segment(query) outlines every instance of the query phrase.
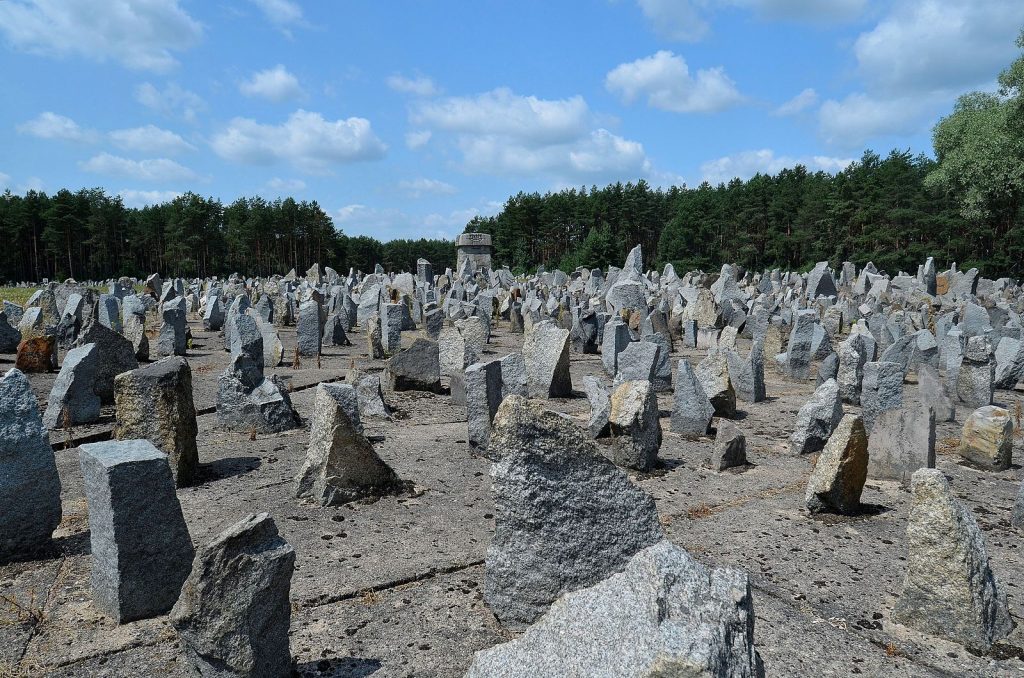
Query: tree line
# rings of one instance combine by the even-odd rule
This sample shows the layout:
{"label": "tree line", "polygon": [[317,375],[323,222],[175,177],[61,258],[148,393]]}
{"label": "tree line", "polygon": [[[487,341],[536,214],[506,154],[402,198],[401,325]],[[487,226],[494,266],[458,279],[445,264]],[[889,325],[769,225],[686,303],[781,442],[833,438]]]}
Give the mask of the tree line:
{"label": "tree line", "polygon": [[259,197],[240,198],[226,206],[216,199],[188,193],[163,203],[139,208],[127,208],[119,196],[112,196],[98,189],[63,190],[50,195],[36,190],[18,196],[8,191],[0,196],[0,232],[5,246],[0,249],[0,280],[15,282],[70,278],[93,280],[125,275],[138,276],[152,272],[185,277],[282,274],[294,267],[301,273],[315,263],[333,267],[344,275],[350,267],[367,272],[379,264],[390,270],[415,271],[417,257],[425,257],[442,268],[455,265],[455,242],[442,240],[394,240],[384,243],[367,236],[349,237],[335,227],[332,218],[316,203],[287,198],[269,201]]}

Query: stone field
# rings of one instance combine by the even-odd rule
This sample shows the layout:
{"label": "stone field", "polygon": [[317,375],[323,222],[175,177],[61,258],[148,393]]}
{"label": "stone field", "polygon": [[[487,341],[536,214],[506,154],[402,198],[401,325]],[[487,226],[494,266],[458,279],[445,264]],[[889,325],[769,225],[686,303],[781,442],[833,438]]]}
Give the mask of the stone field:
{"label": "stone field", "polygon": [[1014,283],[924,263],[916,275],[888,275],[846,264],[837,272],[820,263],[811,273],[747,272],[726,265],[719,274],[646,272],[636,249],[621,269],[517,276],[485,266],[434,275],[426,261],[415,274],[340,275],[315,266],[303,276],[195,281],[128,280],[42,286],[24,307],[7,303],[0,328],[0,609],[0,676],[633,676],[1024,676],[1024,500],[1020,500],[1024,292]]}

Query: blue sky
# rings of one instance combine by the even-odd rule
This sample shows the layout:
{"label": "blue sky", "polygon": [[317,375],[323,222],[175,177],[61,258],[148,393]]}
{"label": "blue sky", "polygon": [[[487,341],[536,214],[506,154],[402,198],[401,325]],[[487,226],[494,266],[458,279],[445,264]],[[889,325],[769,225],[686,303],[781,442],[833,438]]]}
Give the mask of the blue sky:
{"label": "blue sky", "polygon": [[1024,23],[1024,3],[1019,0],[752,0],[407,1],[191,0],[0,0],[0,69],[4,92],[0,106],[0,186],[14,190],[101,187],[133,206],[167,199],[188,190],[230,201],[243,194],[317,200],[345,233],[380,237],[454,237],[474,214],[494,214],[510,193],[642,179],[654,185],[713,183],[802,163],[813,169],[838,170],[866,149],[931,152],[930,128],[963,91],[994,88],[995,75],[1018,54],[1013,42]]}

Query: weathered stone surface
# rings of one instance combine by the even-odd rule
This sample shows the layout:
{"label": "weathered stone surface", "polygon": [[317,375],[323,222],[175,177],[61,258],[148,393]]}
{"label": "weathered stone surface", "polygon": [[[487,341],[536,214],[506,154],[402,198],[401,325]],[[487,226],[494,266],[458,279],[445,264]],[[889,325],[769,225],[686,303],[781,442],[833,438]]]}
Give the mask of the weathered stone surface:
{"label": "weathered stone surface", "polygon": [[977,408],[992,404],[994,392],[995,364],[989,353],[989,342],[985,336],[973,336],[968,339],[963,358],[956,380],[956,393],[959,401],[970,407]]}
{"label": "weathered stone surface", "polygon": [[810,377],[811,347],[815,326],[818,317],[817,312],[812,309],[805,309],[796,312],[787,347],[784,369],[785,374],[791,378],[804,380]]}
{"label": "weathered stone surface", "polygon": [[398,476],[376,453],[368,439],[363,435],[356,390],[350,385],[321,384],[317,387],[310,425],[310,433],[305,462],[295,480],[295,493],[297,497],[308,497],[322,506],[339,505],[366,497],[383,495],[394,490],[398,483]]}
{"label": "weathered stone surface", "polygon": [[990,470],[1000,471],[1009,468],[1012,462],[1013,434],[1013,422],[1007,410],[997,406],[987,405],[973,412],[964,424],[959,449],[960,456],[978,466]]}
{"label": "weathered stone surface", "polygon": [[764,376],[763,345],[756,340],[751,347],[749,354],[745,358],[735,351],[730,349],[725,351],[730,382],[734,388],[737,398],[745,402],[754,403],[765,401],[766,393]]}
{"label": "weathered stone surface", "polygon": [[3,311],[0,311],[0,353],[15,353],[22,337],[20,331],[10,324],[6,315]]}
{"label": "weathered stone surface", "polygon": [[400,391],[413,390],[440,393],[442,388],[441,383],[438,344],[428,339],[418,338],[410,347],[393,356],[387,360],[382,378],[384,388],[389,391]]}
{"label": "weathered stone surface", "polygon": [[723,351],[714,350],[705,357],[698,365],[695,370],[696,376],[714,409],[715,416],[730,418],[734,417],[736,413],[736,394],[730,378],[727,360]]}
{"label": "weathered stone surface", "polygon": [[584,388],[590,407],[588,426],[591,437],[596,438],[608,435],[609,431],[609,418],[611,411],[611,402],[609,393],[600,378],[592,376],[584,376]]}
{"label": "weathered stone surface", "polygon": [[990,567],[983,536],[970,512],[955,498],[943,473],[936,469],[921,469],[912,476],[913,503],[907,529],[908,550],[907,569],[903,590],[892,614],[896,621],[924,632],[951,640],[972,649],[983,651],[1012,631],[1014,624],[1009,613],[1006,595]]}
{"label": "weathered stone surface", "polygon": [[745,437],[741,430],[729,420],[721,419],[718,423],[715,439],[710,460],[711,469],[719,472],[732,468],[747,465]]}
{"label": "weathered stone surface", "polygon": [[188,363],[183,357],[173,356],[119,375],[115,379],[116,422],[113,436],[118,440],[146,439],[168,456],[170,467],[177,486],[183,488],[199,481],[199,460],[196,440],[198,430],[192,390],[192,374]]}
{"label": "weathered stone surface", "polygon": [[789,439],[791,454],[808,454],[822,449],[843,417],[843,408],[839,396],[838,383],[834,380],[829,380],[816,389],[809,400],[798,411],[794,430]]}
{"label": "weathered stone surface", "polygon": [[926,404],[914,409],[900,408],[883,411],[876,419],[868,440],[868,476],[877,479],[897,480],[909,485],[911,475],[921,468],[935,468],[936,419],[934,410]]}
{"label": "weathered stone surface", "polygon": [[525,361],[521,353],[512,353],[501,358],[502,399],[510,395],[528,396],[528,387]]}
{"label": "weathered stone surface", "polygon": [[358,379],[355,385],[357,393],[361,418],[378,418],[391,419],[391,409],[387,406],[381,387],[380,374],[365,375]]}
{"label": "weathered stone surface", "polygon": [[217,413],[219,423],[225,430],[269,433],[289,430],[300,425],[299,417],[293,408],[287,391],[283,389],[275,377],[264,378],[260,364],[243,354],[238,354],[218,380]]}
{"label": "weathered stone surface", "polygon": [[64,362],[47,399],[47,408],[43,415],[43,423],[49,430],[94,422],[101,417],[101,401],[94,391],[99,362],[98,347],[94,344],[87,344],[69,351],[65,357]]}
{"label": "weathered stone surface", "polygon": [[495,533],[486,558],[485,601],[503,624],[520,629],[535,622],[561,594],[589,586],[624,568],[633,554],[663,539],[654,500],[632,484],[624,473],[600,455],[588,433],[563,415],[547,411],[519,396],[510,396],[502,403],[495,418],[490,445],[503,456],[492,468],[496,520]]}
{"label": "weathered stone surface", "polygon": [[15,367],[23,373],[30,373],[51,372],[57,369],[58,358],[57,353],[57,342],[55,337],[50,335],[25,338],[18,344]]}
{"label": "weathered stone surface", "polygon": [[239,355],[244,355],[259,366],[277,366],[275,365],[267,365],[263,335],[259,325],[262,321],[257,314],[249,310],[235,317],[232,324],[233,328],[230,338],[229,350],[233,359]]}
{"label": "weathered stone surface", "polygon": [[859,416],[847,414],[840,421],[819,456],[809,479],[805,497],[806,506],[811,513],[830,512],[850,515],[856,513],[860,505],[860,499],[867,476],[868,460],[868,443],[862,420]]}
{"label": "weathered stone surface", "polygon": [[606,373],[613,377],[618,373],[618,356],[630,343],[629,327],[619,317],[614,317],[605,323],[601,347],[602,360]]}
{"label": "weathered stone surface", "polygon": [[839,344],[838,357],[839,362],[836,377],[842,402],[859,406],[861,393],[864,366],[868,360],[866,344],[862,333],[855,332]]}
{"label": "weathered stone surface", "polygon": [[249,676],[253,678],[276,678],[291,674],[291,660],[288,635],[291,617],[290,588],[296,552],[279,534],[273,519],[266,513],[248,516],[223,532],[197,553],[191,573],[182,588],[181,597],[171,614],[171,622],[180,637],[189,660],[204,677]]}
{"label": "weathered stone surface", "polygon": [[646,380],[625,381],[612,391],[610,398],[611,407],[609,418],[609,428],[612,441],[609,457],[616,465],[639,471],[648,471],[654,468],[662,440],[657,399],[651,382]]}
{"label": "weathered stone surface", "polygon": [[953,401],[949,396],[937,370],[929,365],[921,365],[918,371],[918,390],[921,400],[934,410],[936,421],[941,422],[956,421],[956,407]]}
{"label": "weathered stone surface", "polygon": [[99,359],[94,390],[104,404],[112,404],[114,400],[114,379],[118,374],[138,368],[139,364],[135,354],[135,348],[129,340],[96,322],[92,322],[84,328],[76,342],[76,347],[91,343],[97,344]]}
{"label": "weathered stone surface", "polygon": [[159,330],[157,349],[160,356],[185,356],[187,349],[187,338],[186,333],[187,323],[184,298],[180,297],[164,303],[161,311],[162,323]]}
{"label": "weathered stone surface", "polygon": [[865,430],[870,434],[875,419],[883,411],[900,407],[903,402],[903,372],[901,366],[896,362],[865,362],[861,394],[862,415],[864,422]]}
{"label": "weathered stone surface", "polygon": [[194,551],[177,496],[167,457],[147,440],[134,440],[86,444],[78,448],[88,508],[92,561],[92,592],[94,605],[117,622],[122,623],[163,614],[173,607],[191,567]]}
{"label": "weathered stone surface", "polygon": [[703,388],[700,381],[686,358],[680,358],[674,380],[675,387],[671,423],[671,430],[686,437],[698,437],[706,434],[715,413],[715,409]]}
{"label": "weathered stone surface", "polygon": [[10,369],[0,380],[0,457],[3,471],[0,475],[0,561],[28,556],[41,547],[47,546],[62,517],[61,484],[48,434],[42,423],[37,402],[26,376],[17,369]]}
{"label": "weathered stone surface", "polygon": [[391,356],[401,351],[401,336],[406,308],[403,304],[382,304],[380,317],[381,327],[381,339],[385,355]]}
{"label": "weathered stone surface", "polygon": [[522,637],[477,653],[465,678],[538,678],[542,676],[584,676],[597,678],[690,676],[753,677],[764,675],[754,643],[754,613],[749,576],[735,569],[709,569],[666,539],[635,554],[620,572],[588,588],[563,595]]}
{"label": "weathered stone surface", "polygon": [[124,336],[129,340],[134,349],[137,360],[144,361],[149,359],[150,351],[149,340],[146,334],[146,307],[142,300],[136,295],[126,295],[122,301],[122,324]]}
{"label": "weathered stone surface", "polygon": [[617,385],[629,381],[653,381],[659,360],[661,348],[656,344],[645,341],[640,341],[631,343],[618,355],[618,371],[615,376],[614,384]]}
{"label": "weathered stone surface", "polygon": [[318,301],[312,299],[304,302],[300,305],[298,319],[296,326],[297,351],[300,356],[307,357],[313,357],[321,354],[323,329],[321,323],[321,308]]}
{"label": "weathered stone surface", "polygon": [[535,398],[566,397],[572,395],[572,385],[569,367],[569,331],[558,327],[551,320],[535,324],[525,335],[523,347],[523,354],[526,367],[527,385],[530,397]]}
{"label": "weathered stone surface", "polygon": [[488,449],[493,419],[502,400],[502,368],[501,361],[493,360],[488,362],[476,363],[465,369],[465,380],[468,432],[468,444],[471,452],[490,457]]}

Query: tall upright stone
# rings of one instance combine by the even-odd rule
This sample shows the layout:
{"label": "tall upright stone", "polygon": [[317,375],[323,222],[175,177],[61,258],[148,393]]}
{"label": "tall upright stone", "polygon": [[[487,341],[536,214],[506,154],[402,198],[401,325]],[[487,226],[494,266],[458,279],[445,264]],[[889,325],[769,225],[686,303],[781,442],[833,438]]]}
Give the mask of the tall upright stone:
{"label": "tall upright stone", "polygon": [[172,608],[190,571],[194,550],[175,490],[167,456],[145,440],[85,444],[78,449],[89,513],[92,561],[92,588],[94,605],[117,622],[122,623],[163,614]]}
{"label": "tall upright stone", "polygon": [[101,412],[101,400],[94,390],[99,362],[99,350],[95,344],[87,344],[69,351],[47,399],[47,408],[43,415],[43,424],[50,430],[95,422],[99,420]]}
{"label": "tall upright stone", "polygon": [[298,322],[296,326],[297,346],[297,351],[300,356],[309,357],[320,355],[322,350],[321,304],[313,298],[302,303],[299,308]]}
{"label": "tall upright stone", "polygon": [[934,410],[925,403],[916,408],[903,407],[884,411],[877,416],[868,441],[868,476],[872,478],[901,481],[905,485],[909,485],[912,474],[921,468],[935,468],[936,419]]}
{"label": "tall upright stone", "polygon": [[187,321],[185,307],[185,300],[182,296],[163,303],[161,311],[162,323],[159,330],[158,345],[158,355],[163,356],[185,356],[187,349]]}
{"label": "tall upright stone", "polygon": [[115,378],[116,423],[114,429],[115,440],[147,439],[167,456],[172,474],[178,487],[193,485],[199,480],[199,461],[197,443],[198,428],[193,397],[191,370],[187,361],[180,356],[172,356],[121,374]]}
{"label": "tall upright stone", "polygon": [[892,613],[896,621],[924,632],[951,640],[976,651],[984,651],[1013,631],[1014,623],[1009,612],[1006,595],[990,566],[983,535],[970,512],[955,498],[943,473],[937,469],[921,469],[913,474],[911,483],[913,499],[907,530],[908,549],[907,570],[902,593]]}
{"label": "tall upright stone", "polygon": [[273,519],[266,513],[247,516],[220,534],[197,554],[191,573],[182,588],[181,596],[171,613],[170,620],[178,634],[190,663],[204,676],[249,676],[255,678],[276,678],[291,674],[291,660],[288,636],[291,616],[290,589],[295,560],[295,551],[279,534]]}
{"label": "tall upright stone", "polygon": [[498,359],[474,364],[465,369],[465,380],[468,434],[468,444],[471,452],[496,459],[497,455],[492,457],[488,450],[493,419],[502,400],[502,363]]}
{"label": "tall upright stone", "polygon": [[810,398],[798,411],[794,430],[789,439],[791,454],[807,454],[822,450],[843,417],[843,412],[837,381],[830,379],[817,388]]}
{"label": "tall upright stone", "polygon": [[612,440],[610,459],[618,466],[645,472],[653,469],[656,464],[658,451],[662,442],[662,432],[660,426],[657,398],[650,380],[624,381],[610,395],[609,429]]}
{"label": "tall upright stone", "polygon": [[61,486],[54,454],[41,419],[36,398],[25,375],[17,369],[11,369],[0,378],[0,456],[3,460],[3,471],[0,475],[0,561],[30,555],[37,549],[48,546],[53,532],[62,519]]}
{"label": "tall upright stone", "polygon": [[654,499],[633,484],[624,473],[600,455],[589,434],[565,416],[544,409],[519,396],[510,396],[502,403],[495,418],[490,446],[502,451],[502,459],[491,466],[497,523],[485,564],[485,601],[502,623],[518,630],[536,621],[559,596],[589,586],[624,568],[633,554],[663,539]]}
{"label": "tall upright stone", "polygon": [[146,331],[146,322],[147,312],[145,304],[139,296],[131,294],[124,297],[122,301],[122,324],[124,336],[130,341],[134,349],[137,360],[143,361],[149,359],[150,350],[149,341]]}
{"label": "tall upright stone", "polygon": [[846,414],[833,432],[820,455],[808,481],[805,498],[806,506],[811,513],[831,512],[850,515],[856,513],[860,505],[860,499],[867,476],[868,464],[868,443],[862,420],[858,415]]}
{"label": "tall upright stone", "polygon": [[978,408],[992,404],[994,392],[995,365],[989,352],[990,345],[986,336],[973,336],[968,339],[956,380],[956,393],[959,401],[972,408]]}
{"label": "tall upright stone", "polygon": [[682,357],[678,363],[677,370],[673,381],[675,385],[672,417],[671,418],[671,431],[687,437],[698,437],[706,434],[716,410],[704,390],[699,379],[687,360]]}
{"label": "tall upright stone", "polygon": [[796,311],[787,347],[784,371],[787,376],[795,379],[806,380],[810,377],[811,346],[818,313],[812,309]]}
{"label": "tall upright stone", "polygon": [[896,362],[865,362],[861,396],[862,415],[866,431],[870,434],[875,419],[883,411],[900,407],[903,402],[903,374],[902,367]]}
{"label": "tall upright stone", "polygon": [[527,382],[529,395],[533,398],[566,397],[572,394],[572,384],[569,368],[569,331],[558,327],[551,320],[535,324],[526,334],[523,346],[523,354],[526,365]]}

